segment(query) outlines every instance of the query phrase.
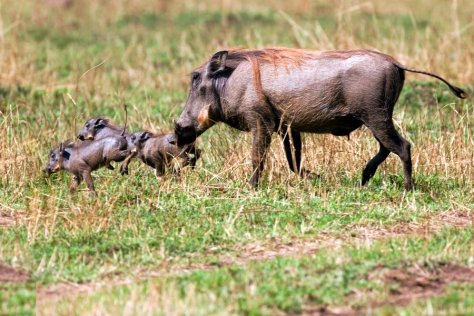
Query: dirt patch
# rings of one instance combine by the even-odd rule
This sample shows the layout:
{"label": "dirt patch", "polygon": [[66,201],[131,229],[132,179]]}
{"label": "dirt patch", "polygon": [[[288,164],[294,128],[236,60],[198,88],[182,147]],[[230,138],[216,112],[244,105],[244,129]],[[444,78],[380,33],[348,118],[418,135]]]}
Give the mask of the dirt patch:
{"label": "dirt patch", "polygon": [[333,307],[319,306],[315,306],[317,307],[305,308],[299,315],[323,316],[357,316],[362,314],[364,310],[360,309],[356,309],[348,306],[344,307]]}
{"label": "dirt patch", "polygon": [[15,225],[15,218],[9,214],[5,212],[0,211],[0,229],[9,227]]}
{"label": "dirt patch", "polygon": [[254,261],[264,261],[273,259],[279,257],[288,257],[297,258],[317,253],[320,250],[329,246],[333,247],[335,249],[342,247],[344,241],[322,235],[316,239],[306,240],[295,240],[287,243],[277,239],[271,239],[263,241],[259,241],[251,243],[239,248],[234,249],[232,253],[220,255],[216,257],[216,265],[221,266],[225,266],[235,264],[245,264]]}
{"label": "dirt patch", "polygon": [[[331,316],[350,316],[372,314],[373,311],[384,306],[392,305],[397,306],[406,306],[419,299],[424,299],[437,296],[442,295],[446,287],[452,283],[474,283],[474,269],[451,263],[444,263],[435,268],[424,267],[417,265],[413,265],[403,269],[387,269],[382,267],[377,269],[368,276],[368,279],[373,279],[382,280],[388,289],[387,297],[383,300],[368,303],[366,307],[338,306],[339,307],[321,306],[309,306],[305,307],[300,315]],[[353,294],[346,298],[354,303],[364,296],[370,297],[370,293],[359,293],[356,295]]]}
{"label": "dirt patch", "polygon": [[[409,235],[429,235],[434,233],[445,227],[454,227],[463,228],[473,226],[473,213],[469,211],[452,211],[439,213],[433,216],[424,218],[417,222],[403,222],[387,227],[376,227],[355,225],[347,228],[346,232],[336,233],[321,233],[317,236],[310,239],[302,239],[286,242],[274,238],[255,242],[233,249],[232,253],[217,256],[216,261],[216,265],[244,264],[253,261],[269,260],[278,257],[291,257],[295,258],[315,254],[321,249],[330,247],[334,249],[352,245],[368,244],[390,238],[394,238]],[[218,252],[220,248],[214,247],[204,254],[207,256],[212,255],[212,252]]]}
{"label": "dirt patch", "polygon": [[[50,302],[64,297],[90,293],[104,287],[130,284],[144,279],[167,276],[172,276],[186,274],[198,271],[212,270],[217,268],[236,264],[241,265],[256,261],[261,261],[273,259],[277,257],[286,257],[297,258],[312,255],[324,248],[338,249],[346,246],[371,243],[389,238],[411,235],[429,235],[445,227],[458,227],[462,228],[473,226],[472,212],[466,211],[454,211],[438,213],[431,217],[423,219],[419,222],[399,223],[389,227],[352,226],[342,233],[322,233],[309,239],[303,239],[286,242],[276,239],[270,239],[259,241],[233,248],[229,253],[221,254],[221,247],[214,247],[203,253],[189,255],[190,258],[206,257],[213,256],[215,259],[213,263],[198,264],[194,263],[185,265],[175,263],[171,261],[164,261],[160,266],[153,270],[145,270],[135,271],[134,277],[116,276],[105,280],[81,284],[69,283],[62,283],[38,289],[37,296],[38,306],[47,301]],[[360,312],[349,307],[334,308],[322,307],[316,307],[310,313],[317,315],[355,315]]]}
{"label": "dirt patch", "polygon": [[22,215],[21,211],[17,211],[4,205],[0,204],[0,229],[3,229],[8,228],[15,225],[18,225],[22,218],[23,218],[23,213]]}
{"label": "dirt patch", "polygon": [[25,273],[8,266],[0,264],[0,282],[25,282],[29,280],[31,280],[30,279],[29,275]]}
{"label": "dirt patch", "polygon": [[395,305],[404,306],[409,304],[415,300],[425,298],[437,296],[441,295],[447,285],[454,282],[467,283],[474,283],[474,270],[457,264],[447,263],[433,270],[416,265],[403,269],[399,269],[389,270],[384,273],[384,279],[388,286],[390,286],[389,295],[387,299],[381,302],[376,303],[372,306],[377,307],[387,305]]}
{"label": "dirt patch", "polygon": [[75,283],[61,283],[46,287],[37,287],[36,291],[36,295],[37,307],[48,304],[58,299],[66,297],[71,297],[82,294],[88,294],[93,293],[98,290],[102,288],[106,288],[108,286],[114,287],[117,286],[131,284],[139,280],[140,279],[123,279],[112,279],[106,280],[99,282],[90,282],[81,284]]}
{"label": "dirt patch", "polygon": [[394,225],[387,227],[354,226],[350,227],[351,232],[351,236],[360,239],[367,239],[375,241],[390,237],[394,237],[411,234],[420,235],[428,235],[440,230],[444,227],[459,228],[465,228],[471,226],[474,228],[474,212],[467,210],[460,210],[456,211],[449,211],[438,213],[431,216],[427,216],[419,221],[407,222],[399,222]]}

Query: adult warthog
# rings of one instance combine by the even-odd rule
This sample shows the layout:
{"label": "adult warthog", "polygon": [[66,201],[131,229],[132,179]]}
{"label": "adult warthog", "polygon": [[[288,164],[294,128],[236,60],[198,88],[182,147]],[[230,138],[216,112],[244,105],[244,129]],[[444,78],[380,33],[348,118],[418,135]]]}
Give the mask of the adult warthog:
{"label": "adult warthog", "polygon": [[393,109],[402,89],[406,71],[428,75],[443,81],[458,98],[466,98],[466,93],[435,74],[404,67],[392,57],[378,52],[365,50],[317,52],[284,48],[270,48],[258,50],[239,49],[217,52],[204,64],[193,71],[191,87],[185,107],[175,127],[178,145],[191,143],[201,134],[217,122],[223,122],[237,129],[252,132],[252,161],[254,170],[251,179],[253,186],[257,185],[262,171],[266,153],[271,142],[272,133],[277,132],[283,139],[286,156],[291,170],[300,174],[301,150],[301,132],[318,133],[330,133],[337,136],[346,136],[364,124],[370,129],[381,146],[379,151],[368,163],[362,173],[362,186],[376,173],[377,167],[386,159],[390,152],[397,154],[403,162],[405,190],[413,189],[410,143],[397,133],[392,120]]}

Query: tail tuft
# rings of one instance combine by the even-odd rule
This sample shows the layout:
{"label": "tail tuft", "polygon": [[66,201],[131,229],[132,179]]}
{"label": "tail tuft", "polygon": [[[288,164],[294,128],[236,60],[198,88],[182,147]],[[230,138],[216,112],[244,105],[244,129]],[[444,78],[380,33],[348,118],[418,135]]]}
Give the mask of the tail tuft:
{"label": "tail tuft", "polygon": [[452,86],[451,89],[455,95],[459,98],[464,99],[468,97],[468,93],[466,92],[462,89],[458,87]]}

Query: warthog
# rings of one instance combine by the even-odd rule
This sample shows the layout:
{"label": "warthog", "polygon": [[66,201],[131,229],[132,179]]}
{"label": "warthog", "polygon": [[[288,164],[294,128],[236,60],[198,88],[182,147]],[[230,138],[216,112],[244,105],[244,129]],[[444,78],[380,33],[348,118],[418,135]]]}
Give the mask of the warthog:
{"label": "warthog", "polygon": [[251,183],[257,185],[262,171],[266,153],[270,144],[273,131],[279,133],[282,138],[290,170],[300,173],[301,149],[301,132],[318,133],[330,133],[337,136],[347,136],[353,131],[363,125],[367,126],[380,144],[379,152],[369,161],[362,173],[362,186],[376,173],[377,167],[386,159],[390,152],[397,154],[403,162],[405,190],[413,189],[411,154],[410,145],[396,130],[392,120],[393,109],[402,89],[406,71],[428,75],[443,81],[458,98],[466,98],[466,93],[435,74],[404,67],[392,57],[378,52],[366,50],[315,52],[305,50],[282,48],[269,48],[258,50],[231,50],[217,52],[204,64],[193,71],[191,87],[185,107],[175,126],[178,145],[189,143],[217,122],[223,122],[237,129],[252,132],[252,156],[253,172]]}
{"label": "warthog", "polygon": [[83,179],[86,183],[91,194],[96,195],[91,172],[105,166],[109,168],[112,161],[122,161],[128,156],[130,152],[127,148],[127,143],[124,137],[116,137],[110,136],[99,140],[78,142],[73,142],[69,141],[61,144],[50,152],[48,161],[43,170],[45,173],[49,174],[65,170],[73,174],[74,180],[70,187],[70,192],[74,192]]}
{"label": "warthog", "polygon": [[[82,141],[91,140],[100,140],[107,137],[122,137],[127,140],[128,148],[129,150],[133,147],[130,141],[130,136],[127,132],[127,127],[128,114],[127,107],[128,106],[124,105],[125,117],[125,123],[124,127],[120,127],[114,124],[111,119],[101,116],[89,119],[85,123],[78,133],[76,138]],[[107,168],[111,170],[115,170],[113,166],[109,164]],[[128,174],[128,169],[124,169],[121,173],[124,174]]]}
{"label": "warthog", "polygon": [[130,141],[132,145],[131,154],[126,158],[121,167],[121,171],[122,173],[128,170],[128,165],[132,159],[136,156],[143,162],[156,170],[156,176],[160,178],[165,174],[165,165],[175,176],[179,175],[179,168],[173,166],[172,161],[175,158],[179,158],[183,160],[182,167],[189,165],[194,168],[196,163],[200,156],[201,150],[197,149],[194,144],[190,144],[179,147],[176,145],[175,136],[173,133],[165,134],[157,134],[147,131],[141,131],[131,134]]}

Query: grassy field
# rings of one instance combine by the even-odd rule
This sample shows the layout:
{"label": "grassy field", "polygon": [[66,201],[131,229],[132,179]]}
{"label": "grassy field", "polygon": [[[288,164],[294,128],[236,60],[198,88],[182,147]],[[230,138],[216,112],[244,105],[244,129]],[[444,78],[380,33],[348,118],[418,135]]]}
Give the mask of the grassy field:
{"label": "grassy field", "polygon": [[416,315],[474,315],[474,99],[457,100],[442,83],[410,73],[394,114],[395,125],[412,144],[415,191],[404,192],[401,161],[391,154],[367,187],[360,187],[362,169],[379,148],[370,132],[365,127],[351,134],[351,139],[329,135],[304,135],[304,166],[320,175],[318,179],[302,179],[289,172],[280,140],[274,137],[261,187],[255,190],[247,183],[251,173],[250,136],[222,125],[214,126],[197,141],[204,153],[195,170],[185,169],[178,180],[169,175],[159,182],[150,168],[133,161],[130,176],[121,177],[117,171],[99,170],[93,174],[99,197],[91,199],[84,186],[72,196],[67,189],[71,176],[63,172],[46,178],[41,171],[51,148],[73,137],[88,117],[105,114],[121,124],[124,120],[123,102],[129,104],[129,130],[169,131],[182,110],[187,95],[191,72],[214,52],[227,47],[291,46],[318,50],[370,48],[390,54],[408,66],[436,72],[472,93],[474,70],[474,4],[468,0],[438,1],[325,1],[311,0],[212,1],[76,0],[68,7],[46,5],[44,1],[16,0],[0,7],[0,315],[20,314],[57,315],[217,314]]}

